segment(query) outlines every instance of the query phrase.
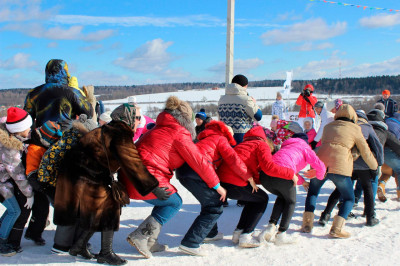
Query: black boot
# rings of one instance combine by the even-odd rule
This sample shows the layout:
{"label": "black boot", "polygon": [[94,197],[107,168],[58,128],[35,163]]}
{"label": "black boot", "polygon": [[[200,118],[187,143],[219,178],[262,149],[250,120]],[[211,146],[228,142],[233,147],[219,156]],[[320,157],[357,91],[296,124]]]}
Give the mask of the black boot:
{"label": "black boot", "polygon": [[121,258],[115,254],[112,247],[113,241],[114,231],[102,231],[101,234],[101,250],[97,258],[97,262],[100,263],[106,263],[112,265],[123,265],[127,263],[127,261]]}
{"label": "black boot", "polygon": [[80,237],[73,245],[70,249],[69,252],[70,255],[75,256],[79,255],[84,258],[89,260],[95,258],[95,255],[90,252],[87,247],[88,242],[93,235],[95,233],[91,231],[84,231],[81,235]]}
{"label": "black boot", "polygon": [[330,214],[325,214],[327,213],[323,212],[322,211],[321,216],[319,220],[319,224],[322,226],[325,226],[328,222],[330,218]]}
{"label": "black boot", "polygon": [[374,216],[370,217],[367,217],[367,219],[366,226],[370,226],[371,227],[376,225],[379,224],[379,219],[378,219]]}

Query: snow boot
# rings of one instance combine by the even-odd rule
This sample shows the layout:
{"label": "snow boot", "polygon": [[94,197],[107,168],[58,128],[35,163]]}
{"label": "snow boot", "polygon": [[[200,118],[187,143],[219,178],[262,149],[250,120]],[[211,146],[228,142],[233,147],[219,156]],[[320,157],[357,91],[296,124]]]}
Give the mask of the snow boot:
{"label": "snow boot", "polygon": [[242,234],[243,230],[244,229],[235,229],[232,236],[232,241],[234,244],[238,244],[239,242],[240,235]]}
{"label": "snow boot", "polygon": [[154,223],[155,227],[155,228],[152,235],[149,238],[147,244],[148,249],[151,253],[160,252],[166,251],[168,249],[168,245],[158,243],[158,239],[161,229],[162,225],[157,222]]}
{"label": "snow boot", "polygon": [[261,243],[265,241],[270,242],[271,242],[272,239],[276,232],[277,226],[275,224],[271,223],[269,223],[266,229],[265,229],[260,233],[259,238],[259,242]]}
{"label": "snow boot", "polygon": [[350,233],[347,232],[343,230],[343,228],[345,224],[345,220],[343,217],[336,215],[334,218],[330,231],[329,235],[334,238],[348,238],[351,236]]}
{"label": "snow boot", "polygon": [[10,257],[16,255],[17,252],[8,244],[6,239],[4,239],[0,238],[0,255],[6,257]]}
{"label": "snow boot", "polygon": [[127,240],[130,244],[136,248],[141,254],[147,258],[151,258],[152,254],[148,247],[148,241],[150,237],[154,235],[155,230],[159,227],[161,227],[161,225],[150,215],[141,223],[137,229],[128,235]]}
{"label": "snow boot", "polygon": [[252,233],[242,233],[239,238],[239,247],[244,248],[253,248],[258,247],[261,245],[260,241],[252,236]]}
{"label": "snow boot", "polygon": [[285,232],[278,232],[275,236],[275,244],[277,245],[281,245],[292,244],[297,243],[298,239],[293,236],[289,235]]}
{"label": "snow boot", "polygon": [[196,256],[205,256],[206,254],[202,251],[201,247],[196,248],[192,248],[182,245],[180,245],[179,247],[179,251],[180,250],[185,253],[189,255]]}
{"label": "snow boot", "polygon": [[87,247],[87,244],[91,237],[93,236],[94,232],[92,231],[84,231],[79,238],[70,249],[69,252],[69,253],[71,256],[75,256],[79,255],[85,259],[89,259],[88,260],[95,258],[95,255],[90,252]]}
{"label": "snow boot", "polygon": [[117,255],[114,252],[112,247],[113,241],[114,231],[110,230],[112,231],[102,231],[101,234],[101,248],[100,252],[97,257],[97,262],[100,263],[106,263],[110,265],[123,265],[127,263],[127,261],[121,258]]}
{"label": "snow boot", "polygon": [[330,219],[330,217],[331,215],[324,212],[322,212],[318,223],[322,226],[324,227],[328,222]]}
{"label": "snow boot", "polygon": [[224,236],[224,234],[222,232],[218,232],[216,236],[212,237],[207,237],[202,241],[205,243],[216,242],[214,241],[222,240]]}
{"label": "snow boot", "polygon": [[387,184],[383,181],[381,181],[378,186],[377,194],[378,198],[381,202],[386,202],[387,200],[386,194],[385,191],[385,184]]}
{"label": "snow boot", "polygon": [[303,221],[302,225],[301,232],[306,233],[311,233],[313,228],[314,214],[313,212],[304,212],[303,217]]}
{"label": "snow boot", "polygon": [[367,217],[366,222],[366,226],[367,226],[371,227],[376,225],[379,224],[379,219],[378,219],[374,216],[370,217]]}

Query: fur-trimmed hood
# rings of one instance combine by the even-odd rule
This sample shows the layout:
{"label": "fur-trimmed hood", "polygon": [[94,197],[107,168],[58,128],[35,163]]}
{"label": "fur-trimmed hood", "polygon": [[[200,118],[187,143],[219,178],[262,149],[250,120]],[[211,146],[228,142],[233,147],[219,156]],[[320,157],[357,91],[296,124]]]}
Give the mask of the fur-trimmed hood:
{"label": "fur-trimmed hood", "polygon": [[[196,137],[195,127],[193,123],[190,119],[188,119],[186,115],[183,114],[180,110],[176,109],[172,110],[166,109],[165,112],[173,116],[178,123],[179,124],[189,131],[192,137],[192,139],[193,141]],[[159,121],[159,120],[157,117],[157,122],[156,122],[158,125]],[[167,123],[169,123],[168,119],[164,121]],[[162,124],[163,122],[160,121]],[[162,114],[161,112],[160,116]]]}
{"label": "fur-trimmed hood", "polygon": [[235,146],[236,142],[229,130],[228,128],[223,122],[214,120],[206,124],[205,129],[205,130],[201,132],[198,136],[199,140],[203,139],[211,135],[221,135],[227,138],[228,141],[231,146]]}
{"label": "fur-trimmed hood", "polygon": [[6,148],[9,149],[19,150],[23,150],[24,146],[22,141],[21,141],[17,138],[9,133],[4,123],[1,123],[0,126],[0,144]]}

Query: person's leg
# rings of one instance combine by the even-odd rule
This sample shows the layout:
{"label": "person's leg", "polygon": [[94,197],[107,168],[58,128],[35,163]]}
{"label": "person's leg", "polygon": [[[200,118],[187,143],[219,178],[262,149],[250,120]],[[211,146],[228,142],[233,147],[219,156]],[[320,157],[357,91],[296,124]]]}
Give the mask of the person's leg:
{"label": "person's leg", "polygon": [[375,201],[378,188],[378,176],[375,176],[375,177],[371,179],[371,183],[373,195],[373,199],[375,203]]}
{"label": "person's leg", "polygon": [[336,187],[334,191],[333,191],[328,199],[327,204],[323,213],[325,216],[328,215],[330,216],[334,208],[339,201],[340,197],[340,193]]}
{"label": "person's leg", "polygon": [[282,193],[285,203],[279,228],[279,232],[286,232],[289,227],[290,222],[294,213],[296,201],[296,187],[292,185],[292,181],[290,180],[286,180],[282,179],[281,193]]}
{"label": "person's leg", "polygon": [[328,174],[327,177],[328,178],[333,182],[340,193],[342,198],[343,198],[343,203],[341,207],[339,209],[339,213],[337,214],[345,219],[346,219],[353,207],[354,203],[354,196],[353,185],[350,177],[336,174]]}
{"label": "person's leg", "polygon": [[76,225],[66,226],[64,226],[58,225],[56,229],[55,235],[54,238],[54,244],[52,250],[53,253],[67,253],[74,242],[74,240],[76,229]]}
{"label": "person's leg", "polygon": [[375,179],[374,173],[373,172],[368,170],[363,170],[365,171],[360,171],[360,178],[359,180],[361,184],[364,191],[364,211],[366,218],[367,222],[366,225],[369,226],[373,226],[379,223],[379,220],[375,217],[373,191],[371,183],[371,180]]}
{"label": "person's leg", "polygon": [[198,248],[207,236],[211,238],[218,234],[217,220],[223,212],[222,202],[219,200],[220,196],[214,189],[210,189],[202,180],[193,179],[189,178],[183,178],[179,180],[182,185],[191,192],[194,197],[200,202],[201,206],[201,211],[199,215],[194,221],[192,225],[187,232],[181,242],[181,244],[187,247],[194,248]]}
{"label": "person's leg", "polygon": [[18,202],[21,212],[18,218],[15,222],[13,227],[9,235],[8,239],[8,243],[13,246],[16,250],[22,251],[21,247],[20,247],[22,235],[23,235],[23,231],[31,212],[31,209],[29,209],[24,206],[26,203],[27,199],[17,187],[18,186],[14,186],[14,194]]}
{"label": "person's leg", "polygon": [[167,222],[174,216],[178,213],[182,205],[182,200],[178,193],[173,193],[168,199],[163,201],[158,199],[148,200],[144,201],[155,206],[152,211],[152,216],[162,225],[163,225]]}
{"label": "person's leg", "polygon": [[27,229],[25,234],[25,238],[33,240],[37,245],[44,245],[46,241],[42,238],[42,234],[46,226],[47,221],[49,212],[49,202],[46,195],[40,192],[35,192],[34,203],[32,209],[32,214],[29,225]]}
{"label": "person's leg", "polygon": [[7,199],[2,203],[7,210],[7,214],[4,218],[1,224],[0,229],[0,239],[4,240],[8,238],[11,231],[13,227],[15,222],[18,218],[21,212],[17,199],[14,196],[8,199]]}
{"label": "person's leg", "polygon": [[281,193],[278,188],[279,188],[281,179],[276,177],[272,177],[267,175],[263,172],[260,172],[260,182],[264,188],[268,190],[271,193],[277,196],[274,205],[270,218],[269,223],[271,224],[277,225],[284,209],[285,205],[285,201]]}
{"label": "person's leg", "polygon": [[321,189],[326,180],[327,179],[319,180],[315,178],[314,178],[310,180],[310,185],[307,194],[305,205],[305,211],[308,212],[314,212],[314,211],[316,207],[316,202]]}
{"label": "person's leg", "polygon": [[355,200],[355,204],[359,204],[358,203],[361,198],[363,192],[363,188],[360,181],[358,180],[356,183],[355,190],[354,188]]}

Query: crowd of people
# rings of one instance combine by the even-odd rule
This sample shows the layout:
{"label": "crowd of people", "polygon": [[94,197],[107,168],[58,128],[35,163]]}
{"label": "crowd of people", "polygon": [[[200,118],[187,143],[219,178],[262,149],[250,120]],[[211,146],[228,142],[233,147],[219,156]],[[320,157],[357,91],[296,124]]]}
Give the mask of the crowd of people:
{"label": "crowd of people", "polygon": [[[321,188],[328,179],[336,186],[319,221],[322,226],[327,224],[334,206],[339,202],[339,211],[333,220],[329,235],[334,238],[347,238],[351,235],[344,230],[344,224],[360,194],[364,191],[366,226],[374,226],[379,222],[374,210],[375,195],[384,196],[384,185],[389,175],[384,175],[378,190],[378,179],[382,172],[398,173],[400,123],[397,116],[397,105],[385,90],[381,101],[369,110],[354,110],[351,105],[340,100],[327,102],[317,101],[312,84],[306,86],[296,102],[301,108],[299,121],[286,121],[282,96],[278,94],[276,106],[270,128],[259,125],[263,113],[254,98],[247,94],[248,79],[242,75],[235,76],[218,103],[219,120],[212,120],[202,108],[196,115],[189,104],[174,96],[168,98],[163,111],[153,120],[143,114],[134,96],[112,111],[97,109],[93,86],[78,87],[77,79],[71,76],[64,60],[50,60],[45,68],[46,83],[29,91],[23,109],[12,107],[8,109],[5,123],[0,124],[0,200],[6,209],[0,220],[0,255],[11,256],[23,251],[20,245],[25,225],[31,216],[25,237],[39,245],[46,245],[42,235],[49,220],[49,206],[54,206],[53,223],[57,225],[52,252],[56,254],[65,253],[112,265],[122,265],[128,262],[113,252],[113,233],[119,229],[121,209],[132,200],[142,200],[154,207],[149,215],[127,238],[127,242],[147,258],[153,257],[153,253],[166,250],[168,246],[157,241],[163,228],[179,211],[184,203],[177,190],[170,182],[174,175],[179,181],[199,202],[201,210],[182,240],[178,250],[190,255],[205,256],[200,244],[221,240],[223,235],[218,229],[218,221],[227,198],[240,201],[243,209],[232,235],[232,242],[243,248],[257,248],[266,241],[281,245],[295,243],[298,239],[287,233],[296,205],[296,186],[301,185],[308,191],[301,232],[312,233],[316,202]],[[269,199],[268,192],[277,196],[268,225],[257,236],[254,231],[267,208]],[[101,251],[95,255],[89,242],[95,232],[101,232]],[[322,120],[318,129],[314,127],[317,115]],[[358,191],[353,191],[354,181],[360,184]]]}

